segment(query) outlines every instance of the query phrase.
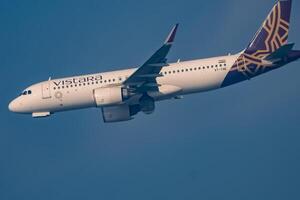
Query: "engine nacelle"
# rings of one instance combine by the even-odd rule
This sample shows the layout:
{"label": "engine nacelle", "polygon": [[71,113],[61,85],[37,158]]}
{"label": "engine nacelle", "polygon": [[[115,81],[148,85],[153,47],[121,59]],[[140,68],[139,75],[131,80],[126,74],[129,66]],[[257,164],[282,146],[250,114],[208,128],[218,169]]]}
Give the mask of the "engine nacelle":
{"label": "engine nacelle", "polygon": [[126,104],[121,104],[121,105],[106,107],[102,107],[102,113],[103,119],[105,123],[119,122],[126,121],[133,119],[132,115],[133,116],[136,115],[140,110],[140,106],[138,105],[134,105],[130,106]]}
{"label": "engine nacelle", "polygon": [[128,105],[124,104],[122,105],[107,107],[103,107],[102,109],[102,113],[104,122],[108,123],[112,122],[116,122],[127,121],[133,119],[130,114],[130,108]]}
{"label": "engine nacelle", "polygon": [[94,96],[95,102],[97,107],[108,106],[120,104],[127,98],[127,90],[123,88],[119,87],[108,87],[104,88],[98,88],[94,90]]}
{"label": "engine nacelle", "polygon": [[146,114],[152,114],[154,112],[155,108],[155,102],[153,98],[147,95],[144,95],[140,98],[139,103],[141,111],[145,113]]}

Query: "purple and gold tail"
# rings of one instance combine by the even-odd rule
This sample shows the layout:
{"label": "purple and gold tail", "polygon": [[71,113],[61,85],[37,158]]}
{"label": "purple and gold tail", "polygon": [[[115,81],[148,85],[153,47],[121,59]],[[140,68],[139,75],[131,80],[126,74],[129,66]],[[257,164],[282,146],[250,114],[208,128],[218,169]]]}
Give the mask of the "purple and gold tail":
{"label": "purple and gold tail", "polygon": [[[281,65],[275,64],[274,59],[280,60],[292,51],[293,44],[287,44],[289,32],[290,19],[292,4],[292,0],[279,0],[276,4],[271,11],[268,16],[247,47],[241,54],[236,61],[232,67],[230,71],[226,77],[222,85],[223,87],[242,81],[246,80],[279,67]],[[282,56],[282,58],[277,59],[278,56]],[[270,60],[271,57],[273,60]]]}
{"label": "purple and gold tail", "polygon": [[286,44],[288,39],[290,19],[292,0],[286,0],[284,1],[280,1],[275,5],[257,33],[246,49],[245,53],[258,58],[263,58],[267,56],[278,49],[282,46]]}

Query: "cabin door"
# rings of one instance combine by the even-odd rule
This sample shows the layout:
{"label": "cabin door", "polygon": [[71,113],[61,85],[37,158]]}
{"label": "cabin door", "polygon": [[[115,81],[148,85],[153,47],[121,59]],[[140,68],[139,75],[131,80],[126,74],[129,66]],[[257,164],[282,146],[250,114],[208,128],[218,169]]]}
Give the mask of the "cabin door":
{"label": "cabin door", "polygon": [[50,83],[50,81],[48,81],[43,83],[42,84],[42,98],[45,99],[51,98]]}

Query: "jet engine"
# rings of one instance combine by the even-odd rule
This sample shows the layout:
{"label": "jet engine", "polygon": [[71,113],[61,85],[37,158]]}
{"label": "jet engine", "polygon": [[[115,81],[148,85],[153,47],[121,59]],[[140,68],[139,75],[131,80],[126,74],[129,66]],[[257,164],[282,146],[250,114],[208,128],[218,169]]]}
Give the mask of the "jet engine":
{"label": "jet engine", "polygon": [[132,115],[133,116],[136,115],[140,110],[140,109],[139,105],[134,105],[130,106],[126,104],[121,104],[121,105],[106,107],[102,107],[102,111],[103,119],[105,123],[117,122],[126,121],[133,119]]}
{"label": "jet engine", "polygon": [[127,89],[119,87],[107,87],[105,88],[98,88],[94,90],[94,97],[97,107],[108,106],[116,105],[121,104],[124,100],[128,99],[128,93]]}
{"label": "jet engine", "polygon": [[139,103],[141,111],[145,113],[146,114],[152,114],[154,112],[155,108],[155,102],[153,98],[146,94],[145,94],[139,99]]}

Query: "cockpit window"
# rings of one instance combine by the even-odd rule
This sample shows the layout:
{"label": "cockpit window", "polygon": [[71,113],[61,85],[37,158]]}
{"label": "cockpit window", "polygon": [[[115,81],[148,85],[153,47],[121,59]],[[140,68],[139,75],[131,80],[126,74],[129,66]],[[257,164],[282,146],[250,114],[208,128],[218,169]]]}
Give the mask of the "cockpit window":
{"label": "cockpit window", "polygon": [[25,90],[27,91],[23,91],[21,95],[28,95],[32,94],[32,91],[30,90]]}

